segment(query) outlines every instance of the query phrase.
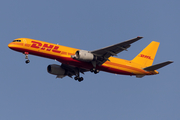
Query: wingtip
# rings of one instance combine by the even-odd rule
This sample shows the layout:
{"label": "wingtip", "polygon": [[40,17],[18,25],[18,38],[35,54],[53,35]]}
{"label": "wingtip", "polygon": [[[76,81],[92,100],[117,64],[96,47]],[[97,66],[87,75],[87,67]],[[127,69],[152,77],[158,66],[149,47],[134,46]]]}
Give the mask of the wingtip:
{"label": "wingtip", "polygon": [[173,63],[175,61],[168,61],[169,63]]}
{"label": "wingtip", "polygon": [[136,37],[139,38],[140,38],[140,39],[144,37],[140,36]]}

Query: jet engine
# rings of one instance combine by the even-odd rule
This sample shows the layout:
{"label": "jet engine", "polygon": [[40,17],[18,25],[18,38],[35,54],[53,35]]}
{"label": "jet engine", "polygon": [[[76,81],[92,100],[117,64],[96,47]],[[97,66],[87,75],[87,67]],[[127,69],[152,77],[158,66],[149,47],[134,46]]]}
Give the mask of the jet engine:
{"label": "jet engine", "polygon": [[89,62],[95,60],[96,60],[96,56],[91,53],[91,52],[84,50],[80,50],[76,51],[75,55],[72,56],[73,59],[76,59],[82,61]]}
{"label": "jet engine", "polygon": [[50,65],[48,65],[47,69],[48,73],[55,75],[57,75],[57,77],[62,78],[66,76],[65,72],[66,74],[66,70],[61,67],[60,65],[52,64]]}

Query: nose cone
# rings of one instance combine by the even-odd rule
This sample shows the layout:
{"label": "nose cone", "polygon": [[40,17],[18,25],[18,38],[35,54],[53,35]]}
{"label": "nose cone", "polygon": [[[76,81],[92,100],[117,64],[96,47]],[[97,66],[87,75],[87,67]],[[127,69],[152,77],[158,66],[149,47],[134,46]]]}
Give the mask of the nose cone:
{"label": "nose cone", "polygon": [[12,42],[8,44],[8,47],[13,50],[17,47],[16,44],[15,44]]}
{"label": "nose cone", "polygon": [[8,46],[10,48],[14,47],[13,46],[12,43],[9,43]]}
{"label": "nose cone", "polygon": [[12,42],[8,44],[8,47],[11,49],[15,48],[15,46]]}

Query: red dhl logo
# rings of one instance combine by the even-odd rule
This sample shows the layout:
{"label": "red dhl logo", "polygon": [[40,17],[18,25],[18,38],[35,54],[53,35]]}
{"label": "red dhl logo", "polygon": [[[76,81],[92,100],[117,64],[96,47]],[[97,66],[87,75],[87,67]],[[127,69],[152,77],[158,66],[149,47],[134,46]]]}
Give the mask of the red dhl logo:
{"label": "red dhl logo", "polygon": [[31,43],[34,43],[30,46],[33,48],[41,49],[42,50],[51,51],[52,49],[52,52],[58,53],[62,52],[58,50],[59,48],[59,46],[57,46],[49,44],[44,44],[44,45],[40,42],[35,41],[31,41]]}
{"label": "red dhl logo", "polygon": [[152,60],[154,59],[150,58],[152,57],[147,55],[141,54],[138,56],[140,57]]}

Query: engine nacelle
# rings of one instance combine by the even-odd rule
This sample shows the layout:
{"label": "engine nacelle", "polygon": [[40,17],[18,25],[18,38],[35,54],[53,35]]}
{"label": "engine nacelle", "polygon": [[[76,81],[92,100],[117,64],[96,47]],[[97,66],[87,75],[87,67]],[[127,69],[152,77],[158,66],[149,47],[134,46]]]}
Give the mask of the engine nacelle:
{"label": "engine nacelle", "polygon": [[60,65],[52,64],[50,65],[48,65],[47,69],[48,73],[55,75],[57,75],[57,77],[61,78],[67,75],[65,75],[66,71],[66,70],[61,67]]}
{"label": "engine nacelle", "polygon": [[96,59],[96,56],[91,53],[91,52],[84,50],[79,50],[77,51],[76,51],[75,55],[72,56],[72,58],[82,61],[88,62],[92,61]]}

